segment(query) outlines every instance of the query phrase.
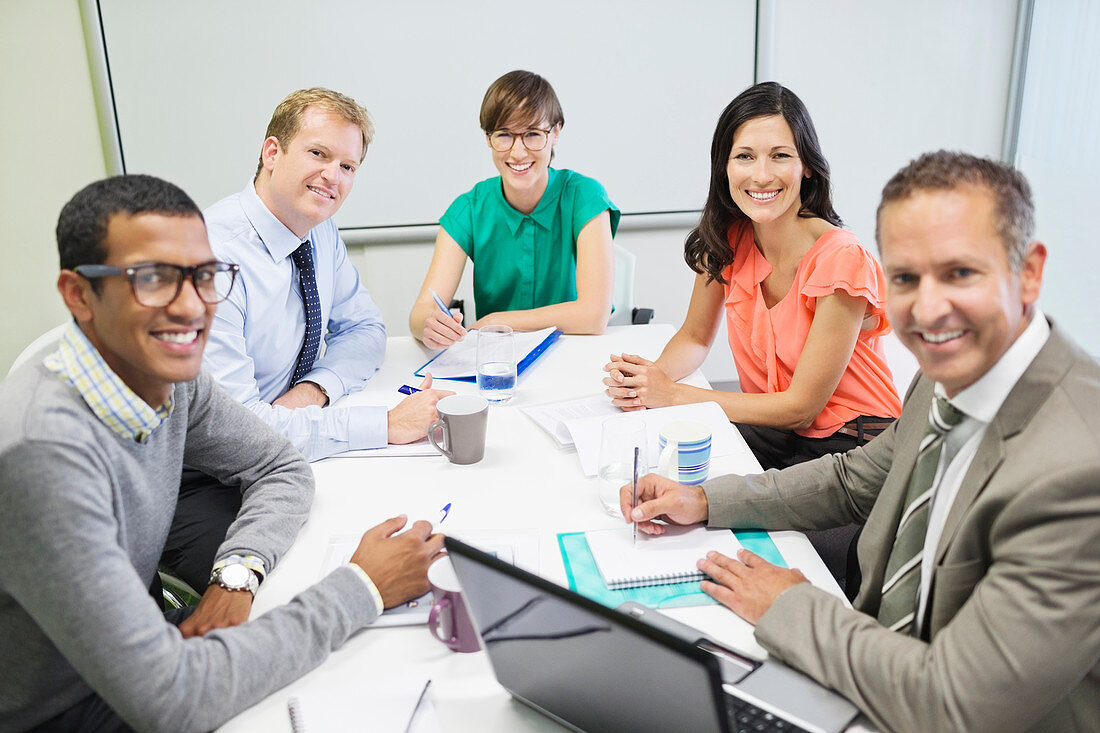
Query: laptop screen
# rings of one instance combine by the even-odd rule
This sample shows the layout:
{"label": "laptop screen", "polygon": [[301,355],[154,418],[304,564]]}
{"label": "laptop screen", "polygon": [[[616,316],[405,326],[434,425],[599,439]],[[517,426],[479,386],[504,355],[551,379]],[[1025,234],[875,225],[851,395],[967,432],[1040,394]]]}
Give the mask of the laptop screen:
{"label": "laptop screen", "polygon": [[704,651],[450,538],[445,539],[470,612],[499,682],[518,699],[576,728],[587,731],[691,730],[701,733],[728,731],[717,662]]}

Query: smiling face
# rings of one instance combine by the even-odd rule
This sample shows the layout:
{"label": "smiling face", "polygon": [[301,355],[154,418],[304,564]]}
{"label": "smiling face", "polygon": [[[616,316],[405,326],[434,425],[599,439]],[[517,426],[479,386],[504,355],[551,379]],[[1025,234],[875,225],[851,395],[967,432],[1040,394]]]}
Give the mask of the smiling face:
{"label": "smiling face", "polygon": [[[216,306],[204,303],[199,297],[189,279],[184,282],[177,298],[167,306],[156,308],[138,304],[126,276],[110,276],[99,279],[100,292],[96,295],[89,282],[70,270],[63,270],[59,279],[59,286],[67,304],[86,335],[110,367],[136,394],[153,407],[159,407],[167,401],[174,383],[193,380],[199,374],[203,351]],[[119,213],[110,217],[102,246],[106,254],[105,264],[124,268],[134,264],[157,262],[188,266],[210,262],[215,259],[209,244],[204,223],[199,216],[171,216],[149,213],[134,215]]]}
{"label": "smiling face", "polygon": [[302,114],[298,132],[286,144],[273,136],[265,140],[261,157],[262,169],[256,180],[256,192],[272,213],[299,238],[304,238],[311,229],[334,215],[352,190],[355,175],[363,156],[363,134],[360,127],[338,115],[315,107],[307,107]]}
{"label": "smiling face", "polygon": [[809,176],[800,159],[790,127],[782,116],[773,115],[750,119],[738,127],[734,134],[733,143],[726,169],[731,197],[740,210],[754,222],[760,224],[776,221],[786,216],[797,216],[802,204],[800,191],[803,178]]}
{"label": "smiling face", "polygon": [[520,139],[527,130],[546,130],[550,128],[547,122],[512,117],[502,129],[514,134],[515,142],[510,150],[502,152],[490,148],[493,162],[501,177],[506,200],[515,208],[529,214],[536,206],[548,184],[548,171],[553,148],[557,142],[561,126],[554,126],[551,130],[545,147],[538,151],[528,150]]}
{"label": "smiling face", "polygon": [[1046,252],[1043,244],[1032,242],[1019,273],[1011,269],[1006,248],[994,225],[994,198],[983,188],[969,186],[948,190],[920,190],[908,197],[884,205],[880,220],[881,253],[888,284],[887,313],[901,340],[917,358],[922,372],[944,386],[948,398],[974,383],[996,363],[1028,325],[1031,307],[1039,295]]}

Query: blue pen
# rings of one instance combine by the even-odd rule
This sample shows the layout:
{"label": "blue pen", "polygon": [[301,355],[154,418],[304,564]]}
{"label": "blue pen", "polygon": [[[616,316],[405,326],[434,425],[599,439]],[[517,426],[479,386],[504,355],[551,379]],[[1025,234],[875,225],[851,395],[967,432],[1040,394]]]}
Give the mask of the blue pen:
{"label": "blue pen", "polygon": [[441,524],[448,516],[452,506],[452,502],[448,502],[441,510],[441,518],[438,523]]}
{"label": "blue pen", "polygon": [[429,292],[437,305],[441,311],[449,317],[452,317],[449,309],[441,298],[433,289],[429,288]]}
{"label": "blue pen", "polygon": [[410,395],[423,391],[417,388],[407,385],[403,385],[396,390],[401,394]]}

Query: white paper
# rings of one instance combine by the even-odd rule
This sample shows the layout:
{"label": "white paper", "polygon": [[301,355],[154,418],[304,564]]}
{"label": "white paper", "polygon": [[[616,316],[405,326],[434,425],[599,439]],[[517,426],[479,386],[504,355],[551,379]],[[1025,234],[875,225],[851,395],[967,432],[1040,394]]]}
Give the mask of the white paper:
{"label": "white paper", "polygon": [[422,701],[421,696],[427,682],[427,676],[400,675],[364,684],[359,681],[349,681],[346,685],[306,691],[290,700],[288,705],[294,733],[357,731],[366,730],[397,733],[410,730],[426,733],[440,730],[432,702],[430,686]]}
{"label": "white paper", "polygon": [[695,566],[712,549],[734,558],[741,545],[730,529],[711,529],[701,526],[684,527],[668,526],[664,535],[652,536],[639,531],[635,545],[632,528],[621,528],[586,532],[585,536],[600,573],[609,588],[621,588],[662,584],[702,578],[703,574]]}
{"label": "white paper", "polygon": [[[432,603],[432,596],[430,592],[399,606],[385,610],[370,626],[378,627],[418,625],[427,623]],[[324,577],[337,568],[348,563],[362,539],[362,535],[333,535],[330,539],[322,565],[320,577]]]}
{"label": "white paper", "polygon": [[[429,373],[435,378],[471,378],[476,376],[477,330],[470,330],[462,341],[457,342],[442,352],[432,361],[421,369],[421,373]],[[528,332],[514,332],[514,351],[517,364],[555,331],[555,327],[549,327],[538,331]]]}
{"label": "white paper", "polygon": [[[539,570],[539,546],[537,530],[498,531],[494,530],[459,530],[448,533],[508,563],[537,574]],[[387,609],[370,625],[376,627],[404,626],[426,624],[433,601],[431,591],[398,607]],[[318,578],[323,578],[337,568],[348,563],[361,541],[362,535],[334,535],[330,537]]]}
{"label": "white paper", "polygon": [[[714,402],[700,403],[642,410],[626,413],[645,421],[647,435],[649,470],[655,468],[659,454],[658,449],[659,430],[668,422],[676,420],[691,420],[700,422],[708,426],[712,433],[711,458],[731,454],[737,449],[739,436],[720,406]],[[608,417],[597,415],[570,420],[565,423],[575,444],[583,472],[587,476],[597,476],[603,422]]]}
{"label": "white paper", "polygon": [[559,447],[569,447],[575,443],[566,425],[566,421],[592,416],[610,417],[624,413],[612,404],[610,398],[602,393],[571,400],[547,403],[521,408],[523,412],[555,439]]}
{"label": "white paper", "polygon": [[443,456],[425,437],[412,443],[399,445],[390,444],[379,448],[352,450],[336,454],[332,457],[368,458],[389,457],[438,456]]}

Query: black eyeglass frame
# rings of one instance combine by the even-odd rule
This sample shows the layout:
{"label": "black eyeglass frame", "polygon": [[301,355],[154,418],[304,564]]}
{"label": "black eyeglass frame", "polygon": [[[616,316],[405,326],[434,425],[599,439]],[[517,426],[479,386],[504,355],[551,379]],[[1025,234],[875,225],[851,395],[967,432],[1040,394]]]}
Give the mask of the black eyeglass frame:
{"label": "black eyeglass frame", "polygon": [[[74,272],[89,280],[112,276],[123,275],[127,277],[133,296],[138,303],[146,307],[168,307],[178,298],[185,280],[190,279],[198,297],[206,304],[216,304],[225,300],[232,291],[240,268],[237,264],[215,261],[211,261],[192,266],[182,266],[170,263],[153,262],[141,263],[122,268],[116,266],[99,264],[80,265],[73,268]],[[135,277],[140,271],[151,267],[162,268],[169,268],[179,273],[174,294],[168,301],[162,304],[152,305],[143,302],[135,285]],[[195,278],[199,270],[215,267],[215,274],[229,272],[230,282],[225,294],[215,300],[210,300],[204,297],[198,282]]]}
{"label": "black eyeglass frame", "polygon": [[[521,143],[525,149],[531,152],[538,152],[547,148],[549,135],[555,128],[545,129],[531,128],[521,133],[517,134],[503,129],[493,131],[487,134],[489,145],[494,151],[501,152],[507,152],[512,150],[517,141]],[[540,132],[543,140],[543,145],[538,148],[532,148],[527,145],[524,136],[532,132]],[[503,134],[511,136],[513,139],[511,145],[504,149],[498,148],[493,144],[494,135]]]}

